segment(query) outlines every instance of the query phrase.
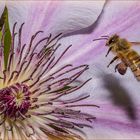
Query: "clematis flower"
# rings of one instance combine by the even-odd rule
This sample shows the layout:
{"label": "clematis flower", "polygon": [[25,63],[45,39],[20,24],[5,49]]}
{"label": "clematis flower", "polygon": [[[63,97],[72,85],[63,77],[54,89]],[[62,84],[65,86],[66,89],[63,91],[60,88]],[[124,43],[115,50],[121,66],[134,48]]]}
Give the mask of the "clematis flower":
{"label": "clematis flower", "polygon": [[[88,27],[96,21],[102,10],[105,1],[97,2],[89,2],[88,4],[79,2],[54,2],[50,1],[34,2],[9,2],[3,2],[0,6],[0,12],[2,13],[6,4],[8,10],[10,27],[12,35],[12,42],[8,59],[7,66],[5,68],[4,59],[4,50],[5,46],[3,38],[1,39],[0,56],[0,139],[5,140],[42,140],[46,139],[51,140],[80,140],[87,139],[82,130],[83,127],[90,127],[95,117],[92,113],[83,111],[82,108],[90,108],[99,107],[93,103],[88,103],[85,101],[89,98],[89,94],[80,91],[90,79],[78,80],[88,68],[88,65],[82,63],[79,65],[74,65],[68,60],[66,60],[66,54],[73,45],[68,45],[68,47],[63,48],[59,41],[63,36],[80,29]],[[62,61],[65,57],[66,62]],[[5,32],[3,32],[4,37]]]}
{"label": "clematis flower", "polygon": [[[65,9],[63,3],[61,6],[62,10],[64,7],[67,16],[60,16],[64,12],[56,8],[60,6],[48,6],[42,11],[42,6],[45,7],[44,1],[41,6],[40,6],[33,3],[29,6],[31,4],[25,4],[26,6],[21,2],[18,6],[16,5],[11,6],[12,4],[8,2],[7,5],[10,12],[9,13],[11,31],[14,23],[18,20],[19,25],[25,22],[25,24],[22,35],[22,42],[27,43],[31,41],[28,36],[34,34],[35,30],[37,31],[41,28],[45,29],[44,33],[46,36],[49,32],[54,34],[58,34],[63,31],[65,35],[60,41],[64,44],[66,44],[56,51],[56,55],[61,54],[63,49],[72,44],[71,48],[63,58],[59,64],[59,66],[66,64],[72,64],[78,66],[85,63],[90,65],[88,72],[85,71],[79,78],[80,81],[85,81],[89,75],[93,77],[83,88],[74,91],[74,94],[69,94],[68,99],[75,98],[75,95],[81,95],[81,93],[92,93],[90,98],[86,98],[86,96],[82,94],[79,99],[85,96],[86,100],[78,100],[77,105],[81,104],[78,108],[78,105],[75,109],[80,110],[84,113],[89,113],[95,115],[96,119],[93,123],[93,130],[86,127],[81,129],[86,132],[89,139],[139,139],[140,124],[139,103],[139,82],[137,82],[132,73],[131,70],[128,69],[127,73],[123,76],[119,74],[114,72],[114,67],[116,63],[112,64],[109,69],[106,67],[114,55],[110,53],[107,59],[105,56],[108,48],[105,45],[105,40],[102,40],[94,42],[91,40],[99,38],[103,35],[111,35],[116,33],[122,37],[127,39],[131,41],[139,41],[140,35],[139,29],[140,25],[139,19],[140,17],[140,6],[139,1],[110,1],[112,0],[106,2],[102,13],[98,19],[93,25],[86,29],[82,29],[90,25],[94,22],[96,18],[90,17],[95,12],[88,13],[95,9],[93,8],[89,9],[91,3],[87,6],[84,2],[84,7],[88,9],[85,15],[84,17],[82,11],[85,11],[83,7],[80,6],[80,16],[85,18],[78,18],[74,21],[73,18],[67,18],[73,20],[65,20],[68,16],[76,12],[69,12],[70,9],[77,9],[78,4],[73,7],[73,6],[68,10],[66,10],[69,6]],[[82,108],[81,110],[81,105],[90,104],[100,105],[100,109],[94,108]],[[46,135],[51,139],[55,139],[57,135]],[[17,137],[21,138],[19,134],[24,134],[22,133],[14,133]],[[92,33],[89,35],[85,34],[79,35],[78,34],[82,33]],[[48,15],[50,15],[48,19],[47,14],[49,10],[51,12]],[[61,134],[58,139],[63,139]],[[44,131],[40,130],[41,136]],[[39,120],[37,119],[39,123],[44,124]],[[45,13],[46,18],[42,17]],[[20,130],[23,132],[23,126]],[[74,85],[79,81],[75,81]],[[39,138],[31,136],[35,139]],[[79,120],[73,119],[77,122]],[[24,9],[28,6],[27,10]],[[65,96],[62,97],[66,100]],[[36,128],[39,128],[37,124]],[[97,0],[95,3],[98,4]],[[88,123],[86,121],[84,124]],[[19,6],[22,4],[22,7]],[[101,6],[101,2],[99,5]],[[53,15],[57,15],[56,17]],[[24,21],[28,21],[27,23]]]}

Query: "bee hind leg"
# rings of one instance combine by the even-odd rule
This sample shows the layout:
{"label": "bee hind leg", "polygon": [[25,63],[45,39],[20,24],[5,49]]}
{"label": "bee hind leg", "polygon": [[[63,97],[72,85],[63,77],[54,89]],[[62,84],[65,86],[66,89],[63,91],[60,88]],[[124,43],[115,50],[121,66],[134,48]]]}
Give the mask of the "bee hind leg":
{"label": "bee hind leg", "polygon": [[115,56],[110,62],[107,66],[108,67],[115,61],[118,59],[118,56]]}
{"label": "bee hind leg", "polygon": [[125,63],[121,62],[120,63],[116,65],[115,69],[115,73],[117,71],[122,75],[124,75],[126,73],[127,69],[127,65]]}

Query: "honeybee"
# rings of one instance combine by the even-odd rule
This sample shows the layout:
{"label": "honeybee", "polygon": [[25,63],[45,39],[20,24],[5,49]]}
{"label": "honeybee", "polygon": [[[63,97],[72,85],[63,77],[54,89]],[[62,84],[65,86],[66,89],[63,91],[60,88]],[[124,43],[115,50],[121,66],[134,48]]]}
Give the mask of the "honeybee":
{"label": "honeybee", "polygon": [[123,38],[121,38],[116,34],[112,35],[111,37],[107,36],[100,36],[103,38],[96,39],[92,41],[104,39],[108,40],[106,42],[106,46],[110,47],[109,48],[107,53],[106,56],[107,57],[111,50],[115,56],[110,62],[107,66],[108,68],[114,61],[118,60],[121,60],[121,62],[116,65],[115,68],[115,72],[117,71],[122,75],[124,75],[126,72],[128,67],[129,67],[138,81],[140,81],[140,56],[136,51],[131,48],[134,45],[140,45],[140,42],[130,42]]}

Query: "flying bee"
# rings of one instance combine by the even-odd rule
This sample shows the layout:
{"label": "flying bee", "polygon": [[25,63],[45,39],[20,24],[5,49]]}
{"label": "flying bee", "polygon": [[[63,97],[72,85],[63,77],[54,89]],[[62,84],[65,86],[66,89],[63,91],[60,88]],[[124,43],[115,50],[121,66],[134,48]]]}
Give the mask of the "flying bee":
{"label": "flying bee", "polygon": [[108,67],[114,62],[117,60],[121,60],[121,62],[116,65],[115,68],[115,72],[117,71],[122,75],[124,75],[126,72],[128,67],[129,67],[138,81],[140,81],[140,56],[136,51],[131,48],[134,45],[140,45],[140,42],[130,42],[123,38],[121,38],[116,34],[112,35],[111,37],[107,36],[100,36],[103,38],[96,39],[92,41],[94,41],[104,39],[108,40],[106,42],[106,46],[110,47],[109,48],[107,53],[106,56],[107,57],[111,50],[115,56],[110,62],[107,67]]}

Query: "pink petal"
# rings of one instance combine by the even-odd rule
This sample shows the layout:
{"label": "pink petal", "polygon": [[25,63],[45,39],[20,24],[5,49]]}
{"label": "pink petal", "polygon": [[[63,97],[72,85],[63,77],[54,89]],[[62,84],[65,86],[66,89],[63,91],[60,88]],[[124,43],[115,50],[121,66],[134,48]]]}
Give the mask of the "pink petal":
{"label": "pink petal", "polygon": [[99,2],[93,1],[86,2],[70,1],[27,1],[22,1],[17,3],[16,1],[7,3],[8,6],[11,26],[11,28],[16,21],[20,24],[23,22],[27,23],[26,27],[26,31],[28,35],[36,31],[37,30],[43,30],[48,33],[47,34],[51,32],[52,33],[57,34],[61,32],[66,33],[72,32],[78,30],[82,29],[80,28],[85,28],[91,25],[96,21],[102,10],[104,4],[104,0]]}
{"label": "pink petal", "polygon": [[2,14],[5,7],[5,2],[4,1],[0,1],[0,18]]}

